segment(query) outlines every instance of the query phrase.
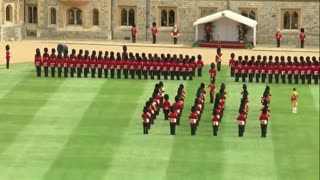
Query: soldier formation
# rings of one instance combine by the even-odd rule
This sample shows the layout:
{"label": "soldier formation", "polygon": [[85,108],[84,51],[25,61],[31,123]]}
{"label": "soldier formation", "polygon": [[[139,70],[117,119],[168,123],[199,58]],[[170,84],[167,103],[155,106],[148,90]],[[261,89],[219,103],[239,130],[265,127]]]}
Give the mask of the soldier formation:
{"label": "soldier formation", "polygon": [[309,56],[305,57],[301,56],[300,57],[294,56],[293,59],[288,55],[286,59],[284,56],[268,56],[270,57],[265,56],[261,57],[259,54],[257,57],[251,56],[250,61],[248,56],[244,56],[244,60],[240,55],[236,61],[235,56],[232,52],[229,62],[231,77],[235,77],[235,82],[240,82],[238,81],[247,82],[245,81],[252,82],[255,80],[256,84],[260,82],[264,83],[268,80],[268,83],[273,83],[274,78],[275,83],[279,83],[280,79],[283,84],[285,84],[287,80],[289,84],[299,84],[297,83],[306,84],[312,84],[310,83],[318,84],[320,76],[319,75],[319,62],[314,55],[311,59]]}
{"label": "soldier formation", "polygon": [[35,64],[38,78],[42,75],[42,70],[43,68],[45,78],[49,76],[49,70],[51,73],[51,77],[55,77],[57,72],[58,77],[76,77],[80,78],[83,77],[87,78],[91,74],[92,78],[98,77],[99,78],[117,78],[119,79],[123,77],[126,79],[130,78],[133,79],[137,78],[140,79],[157,79],[184,80],[193,80],[197,68],[198,70],[198,76],[202,75],[203,62],[200,55],[198,55],[198,60],[196,60],[195,56],[183,55],[162,54],[159,56],[156,54],[148,54],[148,56],[144,53],[141,54],[137,53],[135,54],[127,52],[127,47],[123,46],[123,53],[117,52],[117,53],[105,51],[104,53],[101,51],[97,52],[92,50],[91,55],[88,50],[83,51],[81,48],[77,54],[74,48],[69,56],[68,52],[68,48],[60,43],[57,49],[58,53],[56,55],[56,49],[51,49],[51,54],[49,54],[48,48],[44,48],[44,53],[41,55],[40,49],[36,48],[35,60]]}

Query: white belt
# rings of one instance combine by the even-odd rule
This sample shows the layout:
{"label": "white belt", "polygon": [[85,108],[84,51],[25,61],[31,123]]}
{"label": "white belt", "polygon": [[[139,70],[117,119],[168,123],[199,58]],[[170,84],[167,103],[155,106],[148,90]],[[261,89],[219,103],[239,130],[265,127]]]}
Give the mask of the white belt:
{"label": "white belt", "polygon": [[197,119],[190,119],[191,121],[191,123],[195,124],[197,121]]}
{"label": "white belt", "polygon": [[177,119],[176,121],[176,118],[170,118],[169,120],[171,121],[169,122],[176,123]]}
{"label": "white belt", "polygon": [[239,126],[240,125],[244,125],[246,123],[243,121],[238,121]]}
{"label": "white belt", "polygon": [[215,126],[219,125],[219,122],[218,121],[213,121],[213,125],[217,125]]}

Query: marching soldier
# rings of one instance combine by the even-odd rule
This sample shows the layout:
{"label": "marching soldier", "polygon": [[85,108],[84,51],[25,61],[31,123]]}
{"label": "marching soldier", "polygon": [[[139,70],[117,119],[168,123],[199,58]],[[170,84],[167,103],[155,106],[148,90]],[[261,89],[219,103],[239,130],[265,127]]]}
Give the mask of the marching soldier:
{"label": "marching soldier", "polygon": [[280,47],[280,43],[282,36],[279,28],[277,32],[275,35],[275,36],[277,43],[277,47],[279,48]]}
{"label": "marching soldier", "polygon": [[255,75],[256,83],[259,83],[260,77],[260,71],[261,73],[260,66],[260,62],[258,59],[255,63],[254,67],[254,71]]}
{"label": "marching soldier", "polygon": [[[235,80],[235,82],[239,82],[240,74],[240,64],[239,66],[240,58],[238,62],[237,60],[234,65]],[[240,55],[239,57],[241,57]]]}
{"label": "marching soldier", "polygon": [[213,103],[214,101],[214,95],[216,87],[215,83],[215,79],[216,78],[212,79],[210,84],[208,86],[210,89],[209,93],[210,95],[210,103]]}
{"label": "marching soldier", "polygon": [[6,68],[9,69],[11,55],[10,54],[10,46],[8,45],[5,46],[6,52]]}
{"label": "marching soldier", "polygon": [[53,47],[51,51],[52,52],[50,56],[50,60],[48,61],[50,61],[51,75],[53,77],[55,77],[55,72],[56,62],[57,64],[56,59],[55,50]]}
{"label": "marching soldier", "polygon": [[265,106],[264,107],[261,114],[260,113],[259,121],[260,119],[261,131],[261,137],[264,138],[266,137],[267,130],[268,120],[269,122],[269,118],[268,111],[267,113],[268,108],[269,107]]}
{"label": "marching soldier", "polygon": [[241,107],[240,108],[239,113],[240,113],[237,118],[238,124],[238,135],[239,137],[243,137],[243,135],[245,128],[245,124],[246,116],[244,110],[244,106],[243,106]]}
{"label": "marching soldier", "polygon": [[179,39],[177,39],[179,35],[179,30],[175,24],[174,27],[172,31],[172,35],[174,42],[174,44],[177,44],[177,40]]}
{"label": "marching soldier", "polygon": [[240,70],[241,68],[241,72],[242,82],[246,82],[247,70],[246,61],[242,61],[241,63]]}
{"label": "marching soldier", "polygon": [[149,112],[148,114],[148,109],[146,106],[143,110],[143,113],[141,117],[142,117],[143,123],[143,132],[144,134],[148,134],[148,130],[150,129],[150,117],[151,119]]}
{"label": "marching soldier", "polygon": [[230,58],[229,63],[230,73],[231,77],[234,77],[234,65],[235,61],[234,57],[235,59],[235,54],[233,53],[231,53],[231,60]]}
{"label": "marching soldier", "polygon": [[194,105],[191,109],[191,112],[189,116],[191,131],[191,135],[193,135],[191,136],[196,135],[196,130],[198,118],[198,114],[196,112],[196,108]]}
{"label": "marching soldier", "polygon": [[37,77],[41,77],[41,70],[42,62],[41,53],[39,48],[36,49],[35,59],[35,63],[37,75]]}
{"label": "marching soldier", "polygon": [[214,78],[215,80],[216,74],[215,64],[213,63],[211,63],[209,72],[210,74],[210,80],[212,81]]}
{"label": "marching soldier", "polygon": [[217,49],[217,53],[215,59],[215,61],[217,65],[217,69],[219,72],[221,68],[222,56],[223,54],[221,52],[221,47],[218,47]]}
{"label": "marching soldier", "polygon": [[171,107],[170,110],[171,112],[168,117],[169,118],[170,126],[170,133],[171,135],[175,135],[176,124],[177,122],[178,115],[175,111],[173,107]]}
{"label": "marching soldier", "polygon": [[49,57],[48,48],[44,48],[43,58],[43,62],[44,72],[45,77],[48,77],[48,73],[49,63]]}
{"label": "marching soldier", "polygon": [[220,119],[219,115],[216,115],[216,111],[213,111],[212,123],[213,131],[213,136],[217,136],[219,125]]}
{"label": "marching soldier", "polygon": [[170,107],[169,97],[167,93],[166,95],[165,93],[164,98],[165,101],[163,101],[163,106],[164,120],[168,120],[168,117],[171,105]]}
{"label": "marching soldier", "polygon": [[198,55],[198,59],[196,63],[197,65],[197,73],[198,77],[201,77],[202,75],[202,69],[204,65],[203,61],[202,60],[202,56],[200,55]]}
{"label": "marching soldier", "polygon": [[293,92],[291,94],[291,101],[292,109],[292,113],[297,113],[298,99],[298,93],[295,88],[293,88]]}

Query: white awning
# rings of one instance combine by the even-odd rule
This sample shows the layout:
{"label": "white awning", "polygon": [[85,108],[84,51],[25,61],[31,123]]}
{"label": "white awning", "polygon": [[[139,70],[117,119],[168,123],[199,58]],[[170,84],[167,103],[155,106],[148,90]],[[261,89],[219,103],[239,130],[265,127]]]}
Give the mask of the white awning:
{"label": "white awning", "polygon": [[257,25],[257,21],[251,19],[241,15],[233,12],[229,10],[225,10],[214,14],[203,17],[199,19],[192,24],[195,26],[201,24],[208,23],[214,21],[223,17],[225,17],[233,20],[251,27],[255,27]]}

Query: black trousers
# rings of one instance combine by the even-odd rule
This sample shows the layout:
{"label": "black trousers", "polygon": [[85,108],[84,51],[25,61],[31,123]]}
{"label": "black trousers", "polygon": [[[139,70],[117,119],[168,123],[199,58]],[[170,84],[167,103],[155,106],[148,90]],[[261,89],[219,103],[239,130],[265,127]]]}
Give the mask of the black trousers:
{"label": "black trousers", "polygon": [[277,47],[280,47],[280,40],[277,40]]}
{"label": "black trousers", "polygon": [[117,69],[117,78],[120,79],[121,79],[121,69]]}
{"label": "black trousers", "polygon": [[275,82],[278,83],[279,83],[279,74],[275,74]]}
{"label": "black trousers", "polygon": [[234,74],[234,68],[230,68],[230,73],[231,77],[232,77],[236,76]]}
{"label": "black trousers", "polygon": [[253,78],[254,74],[249,74],[249,82],[253,82]]}
{"label": "black trousers", "polygon": [[159,70],[156,71],[157,80],[160,80],[161,78],[161,71]]}
{"label": "black trousers", "polygon": [[163,74],[165,80],[169,79],[168,78],[168,71],[164,71]]}
{"label": "black trousers", "polygon": [[206,41],[209,42],[211,37],[212,36],[207,34],[206,37]]}
{"label": "black trousers", "polygon": [[102,68],[98,68],[98,78],[102,78]]}
{"label": "black trousers", "polygon": [[149,72],[150,76],[150,79],[154,80],[152,79],[154,79],[155,71],[154,70],[150,70]]}
{"label": "black trousers", "polygon": [[179,80],[180,80],[180,72],[179,71],[175,71],[176,79]]}
{"label": "black trousers", "polygon": [[213,127],[213,136],[217,136],[218,131],[218,127],[220,126],[215,125],[211,126]]}
{"label": "black trousers", "polygon": [[261,77],[262,84],[263,83],[265,83],[265,80],[267,75],[266,74],[262,74]]}
{"label": "black trousers", "polygon": [[200,77],[202,76],[202,68],[197,68],[197,72],[199,78]]}
{"label": "black trousers", "polygon": [[262,125],[261,123],[261,137],[266,137],[267,131],[267,125]]}
{"label": "black trousers", "polygon": [[239,82],[240,75],[241,74],[237,73],[235,75],[235,82]]}
{"label": "black trousers", "polygon": [[41,66],[36,66],[37,77],[41,77]]}
{"label": "black trousers", "polygon": [[268,83],[272,83],[273,77],[273,75],[272,74],[268,74]]}
{"label": "black trousers", "polygon": [[96,68],[91,68],[91,77],[94,78],[95,78],[96,70]]}
{"label": "black trousers", "polygon": [[167,110],[163,109],[164,116],[164,120],[168,120],[168,118],[169,110]]}
{"label": "black trousers", "polygon": [[282,83],[283,84],[287,83],[286,82],[286,75],[281,75]]}
{"label": "black trousers", "polygon": [[143,69],[142,73],[144,77],[144,79],[148,79],[148,71],[144,70]]}
{"label": "black trousers", "polygon": [[189,72],[189,80],[193,80],[193,72]]}
{"label": "black trousers", "polygon": [[68,67],[64,67],[64,76],[65,78],[68,77],[69,70]]}
{"label": "black trousers", "polygon": [[192,124],[190,125],[191,129],[191,135],[196,135],[196,128],[197,124]]}
{"label": "black trousers", "polygon": [[81,78],[82,74],[82,68],[77,68],[77,77],[80,78]]}
{"label": "black trousers", "polygon": [[245,129],[245,125],[238,125],[238,136],[241,137],[242,137]]}
{"label": "black trousers", "polygon": [[214,101],[214,94],[212,93],[210,93],[210,103],[213,103]]}
{"label": "black trousers", "polygon": [[44,67],[44,76],[47,77],[48,77],[48,67]]}
{"label": "black trousers", "polygon": [[170,133],[171,135],[175,135],[176,124],[174,123],[170,123]]}
{"label": "black trousers", "polygon": [[304,48],[304,41],[300,41],[301,43],[301,48]]}
{"label": "black trousers", "polygon": [[292,74],[288,74],[287,78],[288,76],[288,83],[291,84],[292,84]]}
{"label": "black trousers", "polygon": [[109,73],[109,69],[103,69],[104,77],[104,78],[108,78]]}
{"label": "black trousers", "polygon": [[138,78],[139,79],[141,79],[142,71],[140,70],[135,71],[137,72]]}
{"label": "black trousers", "polygon": [[61,77],[62,75],[62,67],[58,67],[58,77]]}
{"label": "black trousers", "polygon": [[173,37],[174,43],[175,44],[177,44],[177,39],[178,41],[177,37]]}
{"label": "black trousers", "polygon": [[55,77],[55,67],[51,67],[51,76],[54,77]]}
{"label": "black trousers", "polygon": [[84,77],[87,78],[89,73],[89,68],[84,68]]}
{"label": "black trousers", "polygon": [[112,79],[114,79],[115,69],[110,69],[110,75]]}
{"label": "black trousers", "polygon": [[148,134],[149,127],[149,123],[143,123],[143,132],[144,134]]}
{"label": "black trousers", "polygon": [[6,68],[9,69],[10,61],[9,59],[6,59]]}
{"label": "black trousers", "polygon": [[255,74],[256,83],[259,83],[260,78],[260,74],[258,73],[259,74]]}
{"label": "black trousers", "polygon": [[217,70],[220,71],[221,69],[221,62],[217,62]]}
{"label": "black trousers", "polygon": [[242,80],[242,82],[246,82],[246,78],[247,74],[241,74]]}
{"label": "black trousers", "polygon": [[301,83],[304,84],[305,84],[306,75],[305,77],[305,75],[301,75],[300,77],[301,79]]}
{"label": "black trousers", "polygon": [[70,67],[70,72],[71,70],[70,75],[72,77],[74,77],[75,69],[73,66],[71,69]]}
{"label": "black trousers", "polygon": [[157,36],[153,35],[153,44],[157,43],[156,42],[156,37]]}
{"label": "black trousers", "polygon": [[319,84],[319,75],[315,75],[313,76],[314,82],[314,84]]}
{"label": "black trousers", "polygon": [[132,43],[136,43],[136,36],[132,36]]}
{"label": "black trousers", "polygon": [[311,84],[311,78],[312,80],[311,75],[312,74],[308,74],[306,75],[307,83],[307,84]]}
{"label": "black trousers", "polygon": [[299,75],[294,75],[294,83],[297,84],[299,83]]}
{"label": "black trousers", "polygon": [[135,79],[135,70],[130,69],[130,71],[129,69],[130,73],[131,79]]}

